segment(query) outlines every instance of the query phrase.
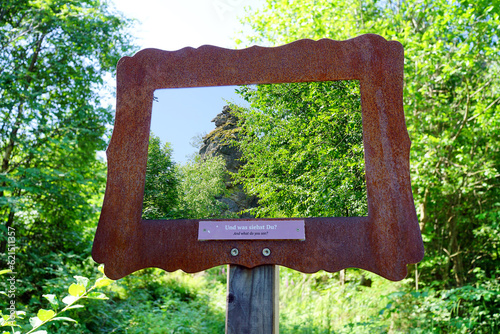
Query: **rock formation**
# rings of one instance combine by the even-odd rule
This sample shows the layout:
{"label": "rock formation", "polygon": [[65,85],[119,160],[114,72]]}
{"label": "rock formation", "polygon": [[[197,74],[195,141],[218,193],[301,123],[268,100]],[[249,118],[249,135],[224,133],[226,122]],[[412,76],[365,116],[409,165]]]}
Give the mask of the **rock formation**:
{"label": "rock formation", "polygon": [[[220,156],[224,159],[227,171],[226,178],[226,187],[229,191],[229,196],[218,198],[218,200],[227,204],[231,212],[239,212],[243,210],[257,206],[257,198],[254,196],[248,196],[243,190],[242,185],[236,184],[231,177],[231,173],[237,173],[239,169],[244,163],[241,159],[241,153],[233,143],[238,140],[238,134],[240,130],[238,123],[238,119],[232,112],[229,106],[224,106],[222,111],[211,121],[215,123],[216,128],[203,138],[203,143],[199,151],[199,153],[202,159],[213,156]],[[250,218],[250,214],[242,214],[241,218]]]}

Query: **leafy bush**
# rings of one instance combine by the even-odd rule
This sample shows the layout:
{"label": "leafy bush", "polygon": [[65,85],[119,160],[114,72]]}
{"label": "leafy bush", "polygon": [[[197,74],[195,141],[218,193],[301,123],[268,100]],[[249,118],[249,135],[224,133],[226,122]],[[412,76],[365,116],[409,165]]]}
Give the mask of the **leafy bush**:
{"label": "leafy bush", "polygon": [[467,286],[446,290],[438,290],[426,289],[418,292],[398,291],[387,296],[388,302],[385,308],[381,310],[381,316],[385,319],[390,321],[391,327],[403,332],[413,333],[497,333],[500,329],[500,284],[496,281],[488,281],[479,287]]}
{"label": "leafy bush", "polygon": [[87,323],[87,328],[93,333],[222,333],[224,329],[225,299],[225,282],[220,280],[221,276],[215,268],[206,272],[192,275],[185,274],[181,272],[168,273],[158,269],[148,269],[135,273],[120,280],[109,289],[107,293],[110,297],[110,303],[89,309],[89,314],[87,318],[93,319],[93,323]]}
{"label": "leafy bush", "polygon": [[[19,334],[22,332],[14,329],[14,327],[18,327],[22,330],[27,330],[25,334],[47,334],[47,331],[38,329],[47,324],[56,321],[68,321],[78,323],[75,319],[60,315],[70,310],[85,307],[76,303],[84,299],[90,299],[103,300],[108,299],[105,294],[92,290],[105,287],[112,283],[113,281],[104,276],[97,279],[91,287],[87,288],[90,280],[82,276],[74,276],[77,282],[70,285],[68,289],[68,295],[60,301],[66,306],[59,310],[60,304],[57,296],[53,294],[45,294],[41,296],[47,300],[52,308],[48,310],[43,308],[39,309],[36,316],[30,317],[29,322],[32,328],[27,331],[28,324],[24,325],[18,323],[19,320],[23,320],[26,314],[26,311],[15,311],[19,307],[15,304],[7,308],[8,312],[4,316],[0,310],[0,327],[11,327],[11,332],[4,331],[3,334]],[[11,272],[11,270],[2,270],[0,274],[6,274]],[[99,271],[103,272],[103,267],[101,266]],[[69,329],[66,326],[65,330]]]}

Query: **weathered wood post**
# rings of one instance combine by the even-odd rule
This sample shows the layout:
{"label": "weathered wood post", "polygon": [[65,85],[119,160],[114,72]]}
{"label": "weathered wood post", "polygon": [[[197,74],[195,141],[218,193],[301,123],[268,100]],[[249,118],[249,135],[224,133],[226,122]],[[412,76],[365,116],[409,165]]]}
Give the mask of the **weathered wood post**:
{"label": "weathered wood post", "polygon": [[279,334],[279,267],[274,265],[266,265],[260,266],[250,269],[236,265],[230,265],[228,273],[228,287],[226,317],[226,334],[249,334],[253,333],[272,334]]}

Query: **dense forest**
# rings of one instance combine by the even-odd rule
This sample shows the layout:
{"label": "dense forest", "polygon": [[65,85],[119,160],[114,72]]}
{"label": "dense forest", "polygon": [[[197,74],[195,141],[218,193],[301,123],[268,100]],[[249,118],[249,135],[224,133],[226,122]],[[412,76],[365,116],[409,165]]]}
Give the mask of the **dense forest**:
{"label": "dense forest", "polygon": [[[412,146],[410,160],[413,193],[426,252],[423,262],[409,266],[409,276],[397,284],[352,267],[340,273],[303,274],[281,267],[280,290],[280,330],[284,333],[498,333],[500,329],[500,76],[499,49],[500,5],[488,0],[471,1],[423,0],[419,1],[339,0],[267,0],[261,9],[248,9],[242,21],[247,29],[236,40],[239,48],[255,45],[277,46],[303,38],[344,40],[369,32],[403,43],[405,51],[404,111]],[[191,275],[146,269],[115,282],[104,277],[90,255],[106,181],[106,164],[98,153],[106,149],[113,123],[113,109],[104,105],[107,77],[113,74],[118,58],[138,51],[126,29],[134,23],[98,0],[42,0],[34,1],[6,0],[0,6],[0,193],[1,313],[0,326],[7,333],[223,333],[224,329],[226,266]],[[244,164],[237,173],[227,171],[222,158],[196,156],[183,165],[172,160],[172,148],[152,134],[150,140],[143,214],[143,219],[174,218],[237,217],[221,199],[231,194],[227,183],[238,184],[247,194],[260,200],[245,213],[260,217],[360,216],[366,214],[362,134],[358,82],[339,82],[250,86],[237,89],[251,107],[230,106],[238,123],[225,144],[237,146]]]}

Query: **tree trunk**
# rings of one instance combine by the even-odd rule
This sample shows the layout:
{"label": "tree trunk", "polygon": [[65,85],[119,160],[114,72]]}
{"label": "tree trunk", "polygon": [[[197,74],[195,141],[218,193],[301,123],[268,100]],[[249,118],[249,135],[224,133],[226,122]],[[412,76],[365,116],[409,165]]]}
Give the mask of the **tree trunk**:
{"label": "tree trunk", "polygon": [[458,243],[457,235],[458,235],[456,216],[452,216],[449,222],[449,238],[450,236],[448,248],[449,254],[448,253],[449,258],[449,262],[451,262],[455,280],[457,286],[463,286],[464,282],[463,273],[462,254],[460,250],[460,246]]}

